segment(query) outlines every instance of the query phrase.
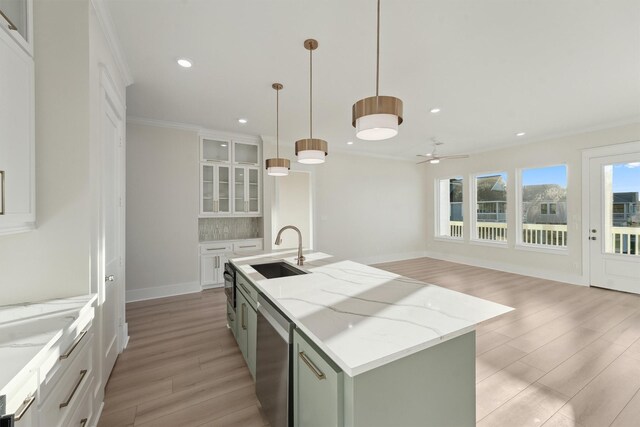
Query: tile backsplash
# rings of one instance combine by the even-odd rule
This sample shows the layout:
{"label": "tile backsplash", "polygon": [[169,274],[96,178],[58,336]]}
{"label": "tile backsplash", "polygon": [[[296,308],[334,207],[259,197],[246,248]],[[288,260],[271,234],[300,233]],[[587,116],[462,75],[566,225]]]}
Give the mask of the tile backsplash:
{"label": "tile backsplash", "polygon": [[248,217],[250,218],[199,218],[199,242],[209,241],[259,238],[263,237],[262,228],[262,218]]}

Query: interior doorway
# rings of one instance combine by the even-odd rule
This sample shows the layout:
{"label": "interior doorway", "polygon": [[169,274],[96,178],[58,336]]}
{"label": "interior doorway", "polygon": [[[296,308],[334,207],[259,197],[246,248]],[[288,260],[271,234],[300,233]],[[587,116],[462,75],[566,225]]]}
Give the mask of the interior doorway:
{"label": "interior doorway", "polygon": [[[608,155],[593,155],[588,157],[588,164],[583,165],[588,169],[588,179],[586,191],[587,200],[586,205],[588,215],[586,236],[587,244],[589,280],[589,285],[640,294],[640,150],[614,154],[619,148]],[[623,144],[630,148],[634,145]]]}
{"label": "interior doorway", "polygon": [[[302,236],[303,247],[306,249],[313,249],[313,223],[312,206],[311,173],[306,171],[290,171],[289,175],[277,178],[276,187],[276,207],[273,218],[273,236],[276,235],[279,229],[287,225],[294,225],[300,229]],[[282,236],[282,244],[274,247],[271,241],[273,249],[279,249],[297,248],[298,242],[296,233],[286,231]]]}

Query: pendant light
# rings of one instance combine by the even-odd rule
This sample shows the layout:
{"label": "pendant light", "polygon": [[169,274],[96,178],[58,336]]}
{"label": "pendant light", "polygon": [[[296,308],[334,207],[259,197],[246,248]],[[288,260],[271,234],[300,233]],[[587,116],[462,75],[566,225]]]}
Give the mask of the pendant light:
{"label": "pendant light", "polygon": [[387,96],[379,96],[379,73],[380,51],[380,0],[377,0],[377,40],[376,63],[376,95],[371,97],[365,98],[358,101],[352,106],[352,124],[356,129],[356,135],[359,139],[368,140],[382,140],[391,138],[397,135],[399,126],[403,121],[403,102],[398,98]]}
{"label": "pendant light", "polygon": [[276,90],[276,158],[271,158],[266,160],[266,167],[268,175],[273,176],[287,176],[289,173],[290,165],[290,161],[291,160],[279,157],[279,91],[283,89],[283,85],[279,83],[273,83],[272,88]]}
{"label": "pendant light", "polygon": [[328,153],[328,144],[325,140],[313,138],[312,113],[312,81],[312,53],[318,46],[318,42],[313,39],[306,39],[303,46],[309,51],[310,65],[310,77],[309,81],[310,95],[309,99],[310,103],[309,113],[310,135],[308,139],[302,139],[295,142],[295,152],[299,163],[308,164],[320,164],[325,162],[325,158]]}

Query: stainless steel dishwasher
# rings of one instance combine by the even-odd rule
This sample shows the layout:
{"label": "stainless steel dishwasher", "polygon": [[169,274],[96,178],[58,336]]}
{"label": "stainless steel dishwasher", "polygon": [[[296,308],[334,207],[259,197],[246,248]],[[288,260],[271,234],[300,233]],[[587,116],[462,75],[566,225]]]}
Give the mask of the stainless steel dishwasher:
{"label": "stainless steel dishwasher", "polygon": [[290,361],[292,350],[292,331],[295,325],[270,303],[259,294],[258,300],[257,315],[256,379],[256,393],[264,413],[272,427],[291,427],[293,420],[291,373]]}

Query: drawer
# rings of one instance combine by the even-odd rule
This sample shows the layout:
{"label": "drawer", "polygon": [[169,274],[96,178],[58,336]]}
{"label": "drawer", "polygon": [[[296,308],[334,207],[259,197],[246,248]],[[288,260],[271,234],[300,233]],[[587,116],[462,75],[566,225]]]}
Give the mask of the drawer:
{"label": "drawer", "polygon": [[230,243],[211,243],[207,244],[200,244],[200,254],[214,254],[229,253],[233,251],[233,245]]}
{"label": "drawer", "polygon": [[78,357],[85,352],[91,352],[91,347],[87,346],[87,342],[93,334],[93,328],[90,323],[87,328],[80,331],[77,335],[71,334],[62,337],[56,346],[49,353],[40,368],[40,376],[41,380],[39,401],[41,402],[46,399],[55,385],[65,373],[67,369],[73,362]]}
{"label": "drawer", "polygon": [[64,423],[64,427],[89,427],[93,416],[93,403],[91,397],[93,395],[92,390],[94,380],[92,377],[86,387],[81,400],[76,410]]}
{"label": "drawer", "polygon": [[258,295],[258,291],[241,273],[237,272],[236,277],[236,283],[238,288],[242,291],[249,301],[247,302],[253,303],[254,307],[257,302]]}
{"label": "drawer", "polygon": [[40,421],[49,427],[55,427],[63,425],[64,420],[69,417],[75,412],[82,400],[83,394],[87,394],[87,384],[90,383],[93,377],[92,360],[92,352],[87,350],[92,347],[93,337],[87,334],[83,350],[74,359],[58,380],[53,386],[48,395],[43,401],[40,407],[39,415]]}
{"label": "drawer", "polygon": [[248,252],[262,250],[263,248],[263,239],[257,240],[250,240],[239,242],[233,242],[233,252],[236,253]]}

